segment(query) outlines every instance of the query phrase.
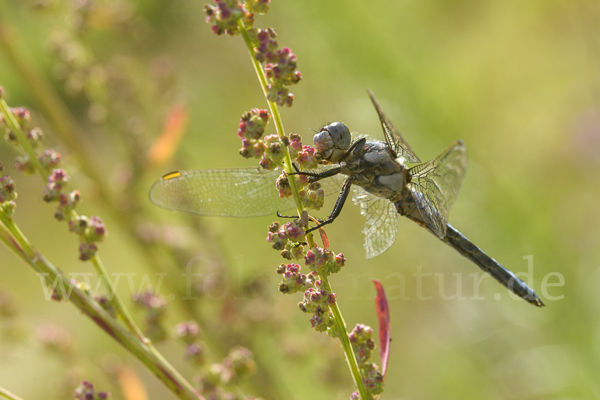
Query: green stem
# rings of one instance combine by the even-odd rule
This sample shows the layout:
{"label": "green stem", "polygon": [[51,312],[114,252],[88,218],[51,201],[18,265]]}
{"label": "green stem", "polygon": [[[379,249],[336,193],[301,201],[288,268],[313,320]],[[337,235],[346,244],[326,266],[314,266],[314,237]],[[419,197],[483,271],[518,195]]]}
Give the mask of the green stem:
{"label": "green stem", "polygon": [[[130,330],[137,335],[141,341],[150,342],[144,336],[142,332],[137,326],[129,313],[120,297],[117,293],[98,255],[95,255],[91,260],[107,291],[111,295],[111,299],[121,317]],[[35,168],[45,182],[48,177],[48,172],[40,163],[31,144],[26,138],[26,134],[11,111],[4,99],[0,99],[0,112],[4,115],[6,123],[14,134],[23,149],[28,155]],[[77,213],[72,210],[68,214],[69,219],[74,219],[78,217]],[[31,246],[27,243],[20,243],[23,248],[31,250]],[[23,235],[13,232],[14,238],[23,237]],[[8,224],[7,228],[11,229],[12,224]]]}
{"label": "green stem", "polygon": [[[353,349],[350,343],[345,323],[337,302],[331,307],[333,313],[337,332],[343,348],[353,379],[362,399],[367,400],[371,398],[364,385]],[[251,41],[246,28],[243,22],[239,19],[238,24],[239,29],[248,49],[252,63],[256,72],[257,76],[273,117],[279,137],[282,138],[285,134],[281,117],[276,103],[272,101],[268,100],[268,93],[267,88],[268,84],[266,75],[262,67],[258,61],[254,56],[254,47]],[[284,167],[287,174],[293,196],[297,207],[298,215],[303,212],[303,206],[299,196],[297,186],[293,175],[288,175],[293,171],[291,158],[289,153],[289,149],[285,146]],[[315,248],[315,243],[312,234],[307,234],[306,238],[309,244],[310,248]],[[323,274],[321,277],[330,293],[333,293],[327,277]]]}
{"label": "green stem", "polygon": [[19,243],[29,243],[25,237],[14,237],[14,231],[21,235],[20,231],[8,216],[0,209],[0,237],[7,248],[37,271],[46,275],[47,282],[58,282],[60,288],[64,288],[69,295],[70,302],[131,353],[144,365],[179,398],[183,400],[197,400],[203,398],[165,359],[145,342],[140,340],[108,314],[102,307],[87,294],[70,281],[68,277],[55,267],[40,254],[30,248],[33,254],[29,254],[21,247],[14,244]]}
{"label": "green stem", "polygon": [[131,316],[117,292],[109,277],[107,272],[98,254],[96,254],[90,259],[97,273],[101,279],[109,297],[112,303],[116,308],[118,313],[129,329],[133,333],[138,337],[138,339],[149,344],[149,339],[145,338],[145,337]]}
{"label": "green stem", "polygon": [[29,257],[31,258],[35,257],[35,252],[33,248],[29,242],[24,236],[16,224],[12,220],[12,219],[4,210],[0,208],[0,225],[5,229],[4,234],[9,241],[16,247],[17,247]]}
{"label": "green stem", "polygon": [[[265,97],[271,111],[278,135],[281,139],[285,136],[285,132],[280,114],[276,103],[268,99],[267,78],[262,67],[258,61],[254,56],[254,48],[243,21],[239,20],[238,22],[238,26],[250,54],[251,61],[253,65]],[[292,163],[288,148],[285,146],[284,159],[284,169],[288,177],[288,179],[297,209],[299,216],[303,212],[303,206],[298,191],[294,176],[289,174],[293,172]]]}
{"label": "green stem", "polygon": [[[108,205],[107,209],[116,216],[115,220],[133,237],[148,265],[158,272],[165,272],[156,260],[160,259],[150,252],[156,248],[150,248],[142,241],[137,233],[131,214],[123,210],[113,197],[106,183],[106,174],[102,174],[96,165],[100,165],[81,128],[53,87],[41,72],[28,62],[22,53],[19,38],[16,32],[0,17],[0,44],[3,48],[8,59],[13,63],[16,72],[21,74],[23,83],[29,87],[32,94],[46,116],[53,125],[55,132],[75,156],[84,173],[98,186],[98,192],[100,196]],[[206,337],[210,336],[211,331],[202,314],[187,301],[178,303],[190,319],[196,320],[205,332]],[[277,393],[273,394],[273,389],[268,388],[264,383],[261,387],[255,388],[260,392],[277,397],[282,397]],[[222,344],[215,340],[211,340],[210,348],[218,349],[217,353],[225,354]],[[178,298],[186,296],[185,289],[178,288],[169,281],[165,281],[179,294]],[[177,261],[177,256],[173,250],[166,246],[162,246],[172,260]],[[8,247],[14,245],[13,238],[0,237],[1,241]],[[152,344],[148,341],[147,345],[154,350]],[[119,310],[119,305],[115,303],[115,307]],[[264,374],[266,369],[259,371]],[[120,309],[126,311],[125,306]],[[123,311],[119,316],[125,315]],[[156,351],[157,356],[162,356]]]}
{"label": "green stem", "polygon": [[[98,255],[94,255],[91,260],[108,293],[113,296],[112,302],[131,333],[135,334],[135,341],[144,347],[156,362],[144,362],[145,358],[140,358],[139,349],[135,346],[128,346],[129,343],[117,340],[134,354],[169,387],[177,393],[189,392],[194,395],[189,399],[196,399],[200,396],[193,388],[162,356],[154,347],[137,326],[118,295]],[[0,209],[0,221],[6,230],[3,234],[2,240],[7,246],[39,272],[46,272],[40,262],[43,258],[37,254],[26,238],[6,213]],[[17,139],[44,181],[48,178],[48,173],[39,162],[33,148],[27,139],[25,133],[6,103],[4,99],[0,99],[0,110],[5,117],[6,122],[10,129],[14,132]],[[75,287],[61,273],[53,272],[53,279],[61,278],[63,285],[67,284],[73,291]],[[102,325],[96,320],[101,327],[110,334],[106,327],[106,319]],[[78,213],[71,211],[69,217],[76,218]],[[111,321],[117,323],[107,313],[106,315]],[[173,380],[182,382],[183,384],[173,384]],[[96,305],[96,301],[90,300]],[[123,328],[117,324],[121,330]],[[186,399],[189,397],[180,397]],[[84,309],[80,308],[84,313]]]}
{"label": "green stem", "polygon": [[[0,23],[0,43],[19,72],[23,75],[24,81],[30,88],[48,118],[54,125],[55,131],[75,155],[83,170],[98,187],[98,192],[103,200],[109,205],[107,209],[117,216],[115,220],[131,234],[146,260],[146,264],[152,267],[155,271],[162,272],[161,266],[157,263],[157,258],[152,256],[146,244],[142,242],[133,225],[131,215],[122,211],[110,194],[104,178],[95,166],[94,155],[86,141],[81,129],[69,112],[63,101],[56,93],[52,87],[36,69],[30,66],[16,50],[14,32],[8,32],[8,27]],[[195,320],[201,325],[205,332],[211,332],[201,315],[187,303],[183,308],[190,318]],[[131,319],[121,301],[117,298],[115,305],[124,321],[138,337],[143,337],[136,329],[132,329]],[[144,339],[151,350],[155,351],[157,357],[162,357],[146,337]],[[211,348],[219,348],[220,354],[225,352],[214,339],[211,344]],[[173,260],[177,258],[172,250],[163,246]],[[8,247],[13,239],[0,238]],[[185,296],[185,291],[177,289],[181,294],[180,298]],[[265,391],[265,387],[259,387],[257,391]],[[107,288],[107,280],[103,279],[103,284]],[[113,292],[109,287],[108,292]]]}
{"label": "green stem", "polygon": [[[331,308],[333,313],[337,331],[339,332],[338,336],[342,345],[353,379],[360,395],[361,399],[367,400],[372,398],[366,389],[358,366],[357,360],[348,336],[346,329],[346,325],[337,301]],[[333,293],[327,277],[323,274],[321,277],[328,292]]]}
{"label": "green stem", "polygon": [[2,387],[0,387],[0,396],[10,400],[23,400],[22,398],[10,392]]}

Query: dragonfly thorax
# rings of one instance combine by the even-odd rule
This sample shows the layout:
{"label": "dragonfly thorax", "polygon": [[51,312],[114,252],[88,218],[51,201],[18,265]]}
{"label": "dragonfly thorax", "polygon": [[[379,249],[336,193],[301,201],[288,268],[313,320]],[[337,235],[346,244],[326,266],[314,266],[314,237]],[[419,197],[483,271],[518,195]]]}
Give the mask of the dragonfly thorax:
{"label": "dragonfly thorax", "polygon": [[342,173],[354,178],[353,184],[360,186],[367,191],[379,197],[396,201],[404,197],[406,191],[404,190],[407,182],[407,169],[400,163],[395,158],[394,154],[385,142],[377,141],[367,141],[357,153],[345,162],[340,164]]}

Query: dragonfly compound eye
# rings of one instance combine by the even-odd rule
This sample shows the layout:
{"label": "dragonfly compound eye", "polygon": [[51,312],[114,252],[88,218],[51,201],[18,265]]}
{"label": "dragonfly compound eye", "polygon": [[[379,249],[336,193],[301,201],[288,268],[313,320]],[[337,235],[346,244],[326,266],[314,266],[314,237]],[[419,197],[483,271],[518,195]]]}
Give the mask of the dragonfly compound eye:
{"label": "dragonfly compound eye", "polygon": [[313,142],[316,148],[323,158],[332,162],[336,161],[335,159],[339,158],[351,144],[351,135],[349,130],[346,125],[340,122],[334,122],[322,128],[313,138]]}
{"label": "dragonfly compound eye", "polygon": [[338,149],[345,150],[349,148],[351,141],[351,135],[349,130],[346,125],[340,122],[334,122],[323,128],[328,131],[333,141]]}

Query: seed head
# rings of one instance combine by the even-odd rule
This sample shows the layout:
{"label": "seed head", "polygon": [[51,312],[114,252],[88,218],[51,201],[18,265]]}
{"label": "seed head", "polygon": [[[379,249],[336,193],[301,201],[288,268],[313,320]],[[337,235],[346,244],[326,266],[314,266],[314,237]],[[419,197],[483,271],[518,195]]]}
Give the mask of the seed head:
{"label": "seed head", "polygon": [[267,110],[254,108],[250,111],[243,114],[241,118],[238,130],[238,137],[250,140],[255,140],[261,138],[269,121],[270,116]]}
{"label": "seed head", "polygon": [[96,392],[93,384],[87,381],[82,381],[80,385],[74,390],[73,397],[78,400],[104,400],[110,398],[110,393],[106,392]]}
{"label": "seed head", "polygon": [[27,129],[31,116],[30,117],[30,112],[26,108],[20,107],[16,107],[10,109],[22,129],[25,130]]}
{"label": "seed head", "polygon": [[[287,144],[290,154],[291,159],[296,159],[303,148],[302,146],[301,137],[300,135],[292,133],[289,137],[289,143]],[[306,169],[303,166],[302,169]]]}
{"label": "seed head", "polygon": [[247,11],[238,0],[215,0],[216,6],[205,5],[204,10],[206,17],[206,22],[212,25],[211,28],[212,32],[217,35],[228,34],[232,36],[239,33],[237,24],[238,20],[243,19],[246,25],[250,26],[253,22],[253,17],[252,13]]}
{"label": "seed head", "polygon": [[276,188],[278,189],[280,198],[288,198],[292,195],[291,188],[289,183],[288,178],[285,172],[282,172],[282,175],[279,176],[276,181]]}
{"label": "seed head", "polygon": [[255,373],[256,369],[256,365],[253,359],[253,354],[248,349],[241,346],[232,347],[227,357],[223,361],[222,379],[225,384],[233,384],[237,382],[241,379],[249,376]]}
{"label": "seed head", "polygon": [[27,154],[22,156],[18,156],[16,159],[15,163],[15,167],[20,171],[28,175],[35,173],[35,168],[31,162]]}
{"label": "seed head", "polygon": [[94,257],[97,251],[98,250],[96,245],[92,243],[82,243],[79,247],[79,252],[80,254],[79,259],[83,261],[86,261]]}
{"label": "seed head", "polygon": [[308,170],[315,169],[318,165],[318,161],[316,155],[317,154],[316,149],[310,146],[302,146],[301,151],[299,151],[297,157],[297,161],[300,166],[303,170]]}
{"label": "seed head", "polygon": [[54,168],[59,164],[61,159],[61,155],[57,152],[51,149],[46,149],[40,157],[39,155],[39,160],[43,167],[44,167],[49,170],[53,169]]}
{"label": "seed head", "polygon": [[203,347],[196,343],[191,343],[186,348],[186,353],[185,358],[189,361],[194,365],[199,366],[204,364],[205,360],[205,355],[206,351]]}
{"label": "seed head", "polygon": [[266,14],[269,10],[270,4],[270,0],[246,0],[244,6],[244,7],[249,13],[260,14]]}
{"label": "seed head", "polygon": [[102,295],[98,296],[95,296],[94,298],[98,304],[114,318],[118,317],[117,316],[117,312],[116,309],[113,304],[108,298],[106,295]]}
{"label": "seed head", "polygon": [[3,203],[15,200],[17,198],[17,194],[15,191],[14,182],[9,175],[5,175],[0,177],[0,203]]}
{"label": "seed head", "polygon": [[187,343],[190,344],[194,342],[200,338],[200,329],[195,321],[186,321],[188,322],[183,322],[175,326],[175,335],[182,339]]}

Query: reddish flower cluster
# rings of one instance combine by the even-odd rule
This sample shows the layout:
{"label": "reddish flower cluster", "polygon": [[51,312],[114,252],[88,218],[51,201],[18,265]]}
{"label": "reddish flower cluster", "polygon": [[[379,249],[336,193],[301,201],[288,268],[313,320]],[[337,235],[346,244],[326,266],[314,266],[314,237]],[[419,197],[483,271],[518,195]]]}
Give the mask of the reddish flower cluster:
{"label": "reddish flower cluster", "polygon": [[106,228],[100,217],[94,216],[89,218],[85,216],[70,217],[69,226],[70,231],[79,235],[81,242],[79,249],[80,255],[80,259],[84,261],[88,260],[94,256],[98,249],[97,248],[96,243],[101,241],[107,234]]}
{"label": "reddish flower cluster", "polygon": [[97,216],[93,216],[89,218],[84,216],[77,216],[72,212],[81,200],[80,192],[76,190],[64,194],[62,190],[66,187],[69,178],[65,170],[61,169],[54,169],[48,178],[48,182],[44,190],[44,200],[47,202],[59,202],[55,214],[55,218],[60,221],[68,218],[70,231],[79,235],[81,242],[79,249],[81,260],[88,260],[94,256],[97,250],[96,243],[102,241],[107,234],[107,230],[101,218]]}
{"label": "reddish flower cluster", "polygon": [[[54,216],[58,220],[68,220],[70,231],[78,233],[81,243],[79,249],[81,260],[88,260],[94,256],[97,250],[96,243],[101,242],[107,234],[106,228],[100,217],[94,216],[89,218],[77,216],[74,210],[81,200],[80,191],[74,190],[69,192],[65,190],[69,181],[68,173],[63,168],[56,168],[60,162],[62,155],[51,149],[46,149],[38,158],[39,164],[32,162],[27,155],[17,157],[16,168],[27,173],[36,172],[36,165],[41,166],[43,174],[48,174],[47,183],[43,191],[43,199],[47,202],[54,202],[58,203]],[[10,109],[19,125],[16,133],[12,131],[4,118],[0,121],[4,126],[6,133],[5,137],[8,142],[16,146],[24,146],[39,147],[43,138],[43,132],[38,128],[29,129],[30,114],[27,109],[19,107]],[[5,211],[14,212],[14,202],[5,204]],[[17,139],[17,135],[24,135],[27,145]],[[3,196],[0,192],[0,201]],[[6,207],[10,207],[13,205],[11,210]]]}
{"label": "reddish flower cluster", "polygon": [[277,221],[270,226],[267,241],[271,243],[276,250],[284,249],[280,254],[286,259],[300,259],[304,256],[305,262],[311,272],[307,274],[302,274],[300,264],[281,264],[277,269],[277,273],[284,276],[279,285],[279,290],[283,293],[289,294],[304,290],[304,299],[298,306],[303,312],[312,313],[311,324],[317,331],[326,331],[333,336],[337,336],[337,332],[331,329],[334,325],[334,318],[330,307],[336,303],[336,295],[329,292],[321,278],[340,271],[346,260],[342,254],[335,255],[331,251],[316,247],[304,253],[304,245],[298,242],[303,238],[308,218],[305,211],[301,218],[281,226]]}
{"label": "reddish flower cluster", "polygon": [[297,156],[297,162],[302,170],[309,170],[317,168],[319,162],[316,149],[313,147],[304,145],[298,153]]}
{"label": "reddish flower cluster", "polygon": [[265,65],[265,73],[268,78],[275,81],[281,81],[281,83],[286,85],[297,84],[301,79],[301,73],[296,70],[297,64],[297,56],[291,52],[291,49],[287,47],[283,47],[275,52],[270,53],[271,57],[266,57],[268,62]]}
{"label": "reddish flower cluster", "polygon": [[75,390],[73,394],[73,398],[79,400],[104,400],[110,398],[110,393],[104,392],[96,392],[93,384],[87,381],[82,381],[80,385]]}
{"label": "reddish flower cluster", "polygon": [[269,10],[270,4],[270,0],[247,0],[243,3],[237,0],[215,0],[216,6],[204,5],[204,11],[206,15],[206,22],[211,25],[211,31],[217,35],[227,34],[232,36],[240,33],[238,23],[240,20],[249,28],[254,24],[254,14],[266,14]]}
{"label": "reddish flower cluster", "polygon": [[204,364],[206,356],[206,352],[205,348],[198,343],[190,343],[186,348],[186,359],[194,365],[198,366]]}
{"label": "reddish flower cluster", "polygon": [[290,93],[287,87],[293,84],[297,84],[302,78],[300,71],[297,70],[297,56],[287,47],[279,48],[276,39],[276,34],[275,30],[271,28],[259,29],[253,31],[255,37],[253,38],[256,45],[254,49],[256,60],[263,64],[266,75],[270,82],[267,87],[267,96],[269,100],[274,102],[281,106],[285,105],[289,106],[293,105],[294,95]]}
{"label": "reddish flower cluster", "polygon": [[317,246],[317,247],[310,249],[305,256],[305,264],[313,271],[314,271],[320,275],[323,274],[326,276],[339,272],[344,265],[346,260],[341,252],[335,256],[333,252],[321,248]]}
{"label": "reddish flower cluster", "polygon": [[297,264],[282,264],[277,268],[277,273],[283,275],[283,279],[279,286],[279,290],[283,293],[291,294],[299,291],[303,291],[307,289],[307,285],[313,284],[308,275],[300,273],[301,266]]}
{"label": "reddish flower cluster", "polygon": [[349,335],[349,340],[352,345],[356,355],[359,364],[366,362],[371,356],[372,352],[375,347],[375,342],[371,337],[373,333],[372,328],[363,324],[357,324]]}
{"label": "reddish flower cluster", "polygon": [[305,208],[313,209],[318,210],[323,206],[324,202],[325,193],[321,188],[321,184],[317,182],[310,183],[306,176],[299,176],[298,182],[303,186],[299,190],[299,196],[302,201]]}
{"label": "reddish flower cluster", "polygon": [[57,152],[51,149],[48,149],[43,152],[41,156],[39,156],[39,160],[43,167],[49,170],[53,169],[55,167],[59,164],[61,159],[61,155]]}
{"label": "reddish flower cluster", "polygon": [[241,20],[248,25],[252,25],[253,21],[253,14],[245,10],[241,2],[237,0],[215,0],[216,6],[206,5],[204,7],[204,11],[206,15],[206,22],[212,25],[211,28],[212,32],[217,35],[228,34],[232,36],[239,33],[238,25],[238,21]]}
{"label": "reddish flower cluster", "polygon": [[291,189],[287,175],[285,171],[282,171],[282,174],[277,178],[276,183],[276,187],[279,192],[279,197],[282,198],[288,198],[293,195]]}
{"label": "reddish flower cluster", "polygon": [[[239,154],[246,158],[261,158],[265,159],[265,155],[269,147],[274,143],[270,136],[261,139],[269,120],[270,116],[267,110],[254,108],[248,112],[244,113],[241,118],[238,130],[238,136],[242,142],[242,147],[239,151]],[[271,153],[275,153],[276,149],[271,149]],[[277,144],[280,148],[279,142],[277,137]],[[269,138],[269,142],[267,144],[267,138]],[[264,163],[261,160],[261,165]]]}
{"label": "reddish flower cluster", "polygon": [[68,182],[68,175],[64,169],[54,169],[51,174],[48,178],[48,182],[44,190],[43,194],[44,194],[43,198],[45,202],[59,201],[61,192]]}
{"label": "reddish flower cluster", "polygon": [[355,353],[364,383],[367,389],[371,394],[376,395],[380,394],[383,390],[383,376],[376,364],[368,362],[375,347],[375,341],[372,339],[373,329],[363,324],[357,324],[349,335],[349,339]]}
{"label": "reddish flower cluster", "polygon": [[301,151],[303,150],[303,146],[301,142],[302,138],[299,134],[293,133],[292,132],[289,136],[288,150],[292,159],[296,159]]}
{"label": "reddish flower cluster", "polygon": [[[318,167],[318,159],[315,149],[309,146],[303,146],[300,135],[292,133],[286,141],[293,162],[299,165],[302,170],[309,170]],[[319,210],[323,206],[325,194],[318,182],[311,183],[308,177],[303,175],[298,175],[294,178],[299,185],[299,193],[300,199],[303,203],[304,208]],[[284,170],[276,182],[276,186],[279,192],[280,198],[289,198],[292,194],[287,175]]]}
{"label": "reddish flower cluster", "polygon": [[30,114],[29,110],[22,107],[14,107],[16,108],[11,108],[11,111],[17,120],[19,124],[19,125],[24,126],[27,124],[30,119]]}
{"label": "reddish flower cluster", "polygon": [[244,8],[250,12],[256,14],[266,14],[269,10],[270,4],[270,0],[245,0]]}
{"label": "reddish flower cluster", "polygon": [[205,358],[205,348],[199,343],[200,335],[200,329],[195,321],[188,321],[178,324],[175,328],[175,335],[181,339],[186,343],[186,359],[196,366],[204,364]]}
{"label": "reddish flower cluster", "polygon": [[[30,145],[34,148],[39,147],[44,137],[42,132],[39,128],[27,129],[30,121],[30,113],[27,109],[20,107],[10,108],[10,109],[18,123],[22,127],[25,132],[25,136]],[[48,170],[57,165],[61,155],[51,150],[46,150],[43,155],[39,157],[39,160],[44,167]],[[22,156],[18,156],[15,165],[19,171],[31,174],[35,172],[35,169],[30,160],[28,155],[26,154]],[[6,128],[5,137],[6,141],[16,147],[20,147],[20,144],[17,138],[16,133],[11,131],[6,124],[3,116],[0,116],[0,125],[4,125]],[[49,159],[49,155],[45,154],[49,151],[56,155]],[[55,163],[51,165],[53,160]]]}
{"label": "reddish flower cluster", "polygon": [[298,219],[296,219],[281,226],[278,222],[274,222],[269,228],[268,235],[266,240],[268,243],[272,243],[272,247],[276,250],[281,250],[286,251],[286,259],[300,259],[303,255],[303,246],[300,242],[304,237],[304,233],[305,225]]}
{"label": "reddish flower cluster", "polygon": [[267,110],[254,108],[248,112],[247,112],[242,115],[238,130],[238,136],[240,139],[255,140],[260,139],[264,132],[270,116]]}
{"label": "reddish flower cluster", "polygon": [[[15,199],[17,198],[17,194],[15,190],[14,183],[10,176],[6,175],[0,176],[0,206],[8,215],[12,215],[16,208],[16,204]],[[4,171],[3,170],[3,166],[0,162],[0,172]]]}
{"label": "reddish flower cluster", "polygon": [[334,327],[334,317],[331,308],[336,302],[336,295],[328,291],[323,281],[319,280],[314,282],[314,286],[307,289],[304,294],[304,298],[302,302],[298,304],[299,308],[304,312],[314,314],[310,321],[313,328],[318,331],[321,332],[327,331],[331,336],[337,336],[337,332],[330,328]]}
{"label": "reddish flower cluster", "polygon": [[147,291],[140,294],[135,294],[133,297],[135,304],[144,309],[146,314],[145,317],[145,321],[146,325],[145,334],[149,339],[155,342],[166,339],[167,334],[162,325],[162,321],[166,314],[168,304],[166,300],[161,296],[152,291]]}
{"label": "reddish flower cluster", "polygon": [[253,354],[246,348],[239,346],[231,347],[229,354],[221,363],[212,364],[203,369],[202,373],[194,378],[199,388],[206,399],[233,399],[238,397],[225,391],[224,386],[227,385],[237,384],[241,380],[253,374],[256,369],[256,365],[253,359]]}
{"label": "reddish flower cluster", "polygon": [[230,349],[228,356],[224,359],[222,364],[224,368],[222,375],[222,379],[225,384],[234,384],[240,381],[244,377],[254,374],[256,369],[256,365],[253,359],[253,354],[247,348],[240,346],[235,346]]}
{"label": "reddish flower cluster", "polygon": [[277,134],[273,134],[265,137],[264,139],[265,147],[265,151],[262,156],[260,163],[261,167],[268,170],[271,170],[281,165],[285,154],[282,144]]}

